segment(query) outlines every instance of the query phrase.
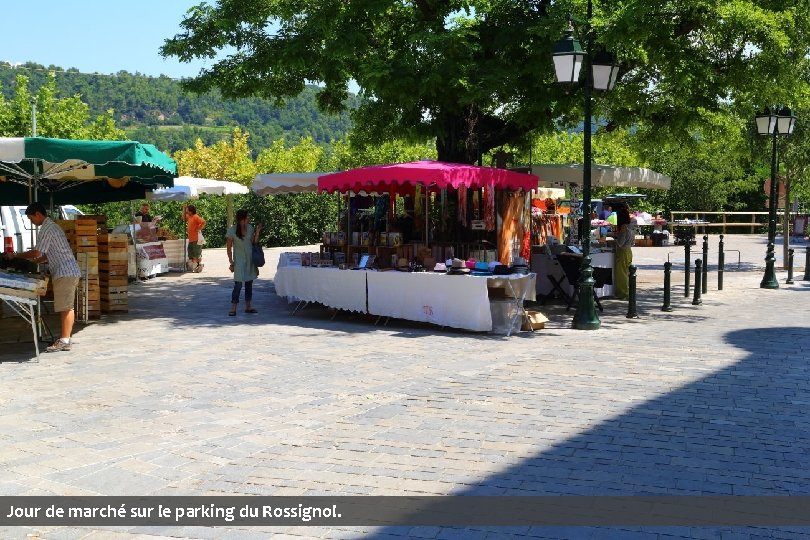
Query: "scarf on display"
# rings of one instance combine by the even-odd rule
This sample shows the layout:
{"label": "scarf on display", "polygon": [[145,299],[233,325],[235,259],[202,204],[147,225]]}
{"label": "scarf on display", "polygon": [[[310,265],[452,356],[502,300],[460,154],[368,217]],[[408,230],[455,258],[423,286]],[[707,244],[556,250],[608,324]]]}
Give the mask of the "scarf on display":
{"label": "scarf on display", "polygon": [[457,191],[458,205],[458,219],[462,226],[467,227],[467,188],[464,186],[460,186]]}
{"label": "scarf on display", "polygon": [[494,186],[484,187],[484,200],[485,204],[484,211],[484,215],[485,227],[487,231],[494,231],[496,227],[495,210],[495,190]]}

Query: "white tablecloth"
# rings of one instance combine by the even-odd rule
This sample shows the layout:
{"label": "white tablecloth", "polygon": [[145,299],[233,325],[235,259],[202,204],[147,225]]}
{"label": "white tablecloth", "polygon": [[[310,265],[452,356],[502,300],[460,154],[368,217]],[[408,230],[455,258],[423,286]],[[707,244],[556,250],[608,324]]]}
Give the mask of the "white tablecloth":
{"label": "white tablecloth", "polygon": [[373,272],[368,275],[369,314],[431,323],[440,325],[479,331],[488,331],[493,329],[486,283],[486,279],[480,279],[467,276],[449,276],[444,274],[393,272]]}
{"label": "white tablecloth", "polygon": [[362,312],[366,312],[366,271],[340,270],[333,268],[282,266],[277,269],[274,281],[276,292],[279,296],[294,297],[304,301],[317,302],[333,308]]}
{"label": "white tablecloth", "polygon": [[522,295],[524,290],[533,289],[530,293],[533,299],[534,276],[451,276],[443,274],[392,272],[370,272],[368,276],[368,305],[370,314],[403,319],[477,331],[491,331],[493,327],[488,291],[488,281],[494,286],[503,286],[506,280],[511,280],[516,291]]}
{"label": "white tablecloth", "polygon": [[534,299],[535,275],[488,276],[451,276],[436,273],[372,272],[325,268],[280,266],[275,277],[275,287],[278,295],[311,302],[318,302],[333,308],[369,313],[373,315],[397,318],[477,331],[491,331],[493,327],[488,291],[488,287],[507,287],[507,279],[518,296],[526,295],[526,299]]}

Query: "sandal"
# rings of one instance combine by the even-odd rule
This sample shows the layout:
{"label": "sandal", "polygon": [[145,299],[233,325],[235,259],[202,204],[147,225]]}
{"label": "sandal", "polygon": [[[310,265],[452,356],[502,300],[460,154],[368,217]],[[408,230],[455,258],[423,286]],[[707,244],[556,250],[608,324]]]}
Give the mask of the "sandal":
{"label": "sandal", "polygon": [[252,308],[245,310],[245,313],[254,314],[258,313],[256,309]]}
{"label": "sandal", "polygon": [[236,311],[235,310],[233,311],[229,311],[228,315],[230,316],[234,316],[236,315]]}

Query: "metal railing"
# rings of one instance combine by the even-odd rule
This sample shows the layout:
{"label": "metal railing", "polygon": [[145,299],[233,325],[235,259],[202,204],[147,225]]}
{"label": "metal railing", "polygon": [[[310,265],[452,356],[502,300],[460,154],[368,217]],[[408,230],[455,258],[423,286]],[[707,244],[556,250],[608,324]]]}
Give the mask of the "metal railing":
{"label": "metal railing", "polygon": [[[748,227],[751,234],[756,233],[758,228],[766,228],[768,225],[768,211],[756,212],[749,211],[741,212],[719,212],[697,211],[670,211],[670,225],[676,226],[675,221],[688,219],[702,221],[708,221],[710,223],[695,225],[696,229],[700,229],[700,233],[705,233],[707,228],[715,228],[720,227],[723,234],[727,233],[727,227]],[[780,226],[784,215],[784,210],[777,211],[777,228]],[[790,215],[791,221],[799,214],[791,211]],[[736,216],[750,216],[750,220],[743,220]],[[758,220],[758,216],[762,216],[763,221]],[[720,216],[719,220],[715,221],[716,216]]]}

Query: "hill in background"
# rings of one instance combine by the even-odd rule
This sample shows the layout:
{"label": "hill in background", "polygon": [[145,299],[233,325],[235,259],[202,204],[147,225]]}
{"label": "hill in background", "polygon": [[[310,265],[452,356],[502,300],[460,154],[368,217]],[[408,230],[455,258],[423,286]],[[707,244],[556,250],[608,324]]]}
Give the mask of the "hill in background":
{"label": "hill in background", "polygon": [[235,126],[250,132],[249,143],[254,154],[270,146],[273,141],[283,137],[290,143],[296,143],[301,137],[310,136],[319,144],[326,144],[344,137],[351,127],[349,113],[334,116],[321,113],[317,108],[314,87],[309,87],[300,95],[287,101],[283,107],[277,107],[267,100],[256,98],[225,100],[216,92],[199,96],[182,90],[179,81],[165,76],[151,77],[122,71],[113,75],[81,73],[74,69],[65,70],[55,66],[47,67],[31,62],[14,67],[0,62],[0,89],[7,100],[13,96],[15,79],[18,74],[25,74],[30,80],[29,90],[34,94],[45,81],[49,71],[55,71],[59,98],[79,94],[94,116],[112,108],[117,126],[125,130],[131,139],[153,144],[163,150],[172,152],[192,147],[198,137],[208,146],[229,135]]}

